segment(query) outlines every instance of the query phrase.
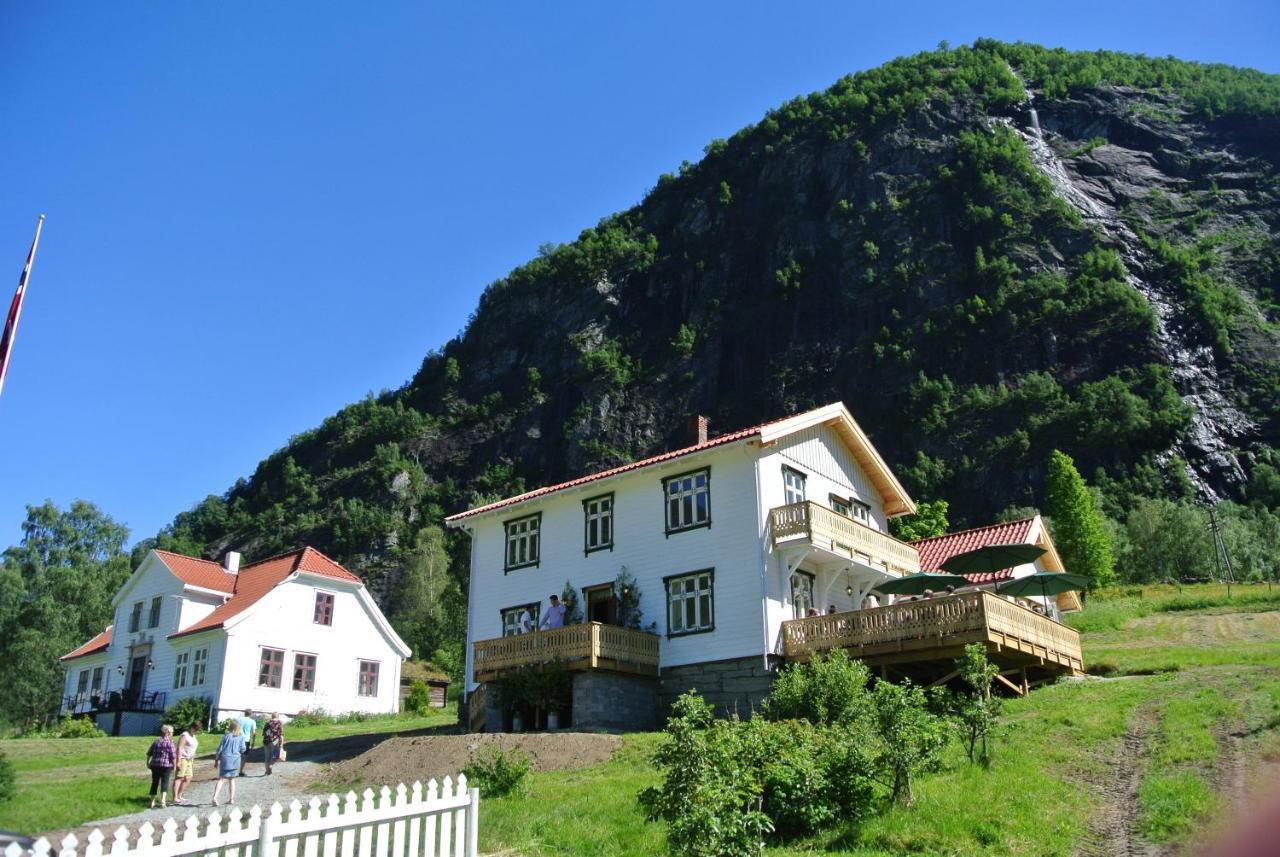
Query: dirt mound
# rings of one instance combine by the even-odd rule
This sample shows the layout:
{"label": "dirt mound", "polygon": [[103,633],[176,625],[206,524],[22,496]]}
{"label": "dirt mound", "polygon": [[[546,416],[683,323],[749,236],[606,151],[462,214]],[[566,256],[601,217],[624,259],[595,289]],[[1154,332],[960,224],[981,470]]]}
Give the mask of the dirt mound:
{"label": "dirt mound", "polygon": [[471,734],[389,738],[359,756],[330,765],[323,776],[323,782],[346,785],[411,783],[416,780],[424,782],[431,778],[456,777],[467,762],[484,749],[495,745],[506,751],[517,747],[530,757],[532,769],[540,771],[578,769],[608,761],[622,743],[619,736],[588,733],[558,732],[522,734]]}

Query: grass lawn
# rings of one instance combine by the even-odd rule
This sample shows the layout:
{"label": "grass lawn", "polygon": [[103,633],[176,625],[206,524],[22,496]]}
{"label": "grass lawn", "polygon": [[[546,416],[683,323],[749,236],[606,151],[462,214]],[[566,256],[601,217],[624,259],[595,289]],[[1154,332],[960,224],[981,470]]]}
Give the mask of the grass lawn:
{"label": "grass lawn", "polygon": [[[17,792],[11,800],[0,803],[0,828],[32,833],[65,828],[138,810],[149,784],[144,758],[152,737],[112,737],[69,739],[47,738],[11,739],[0,741],[0,748],[15,767]],[[443,709],[434,709],[425,717],[403,715],[356,722],[286,727],[286,743],[331,739],[354,735],[401,732],[456,723],[456,704]],[[209,754],[216,745],[218,735],[202,735],[202,750]]]}

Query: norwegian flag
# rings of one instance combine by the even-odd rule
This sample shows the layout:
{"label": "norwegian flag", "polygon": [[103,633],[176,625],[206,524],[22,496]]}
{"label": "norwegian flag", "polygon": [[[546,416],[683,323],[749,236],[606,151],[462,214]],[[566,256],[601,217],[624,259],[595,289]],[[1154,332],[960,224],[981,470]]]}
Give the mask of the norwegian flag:
{"label": "norwegian flag", "polygon": [[0,391],[2,391],[5,378],[10,364],[12,351],[25,294],[37,247],[44,219],[43,213],[39,217],[34,238],[13,299],[6,318],[3,333],[0,337]]}

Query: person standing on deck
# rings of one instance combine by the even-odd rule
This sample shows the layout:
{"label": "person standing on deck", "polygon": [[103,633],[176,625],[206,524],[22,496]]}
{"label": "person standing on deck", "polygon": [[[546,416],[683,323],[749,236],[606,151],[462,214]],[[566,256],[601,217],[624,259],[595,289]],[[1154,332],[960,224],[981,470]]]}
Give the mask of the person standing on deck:
{"label": "person standing on deck", "polygon": [[541,628],[547,629],[563,628],[566,611],[565,605],[561,604],[556,594],[549,595],[550,606],[546,614],[541,623]]}

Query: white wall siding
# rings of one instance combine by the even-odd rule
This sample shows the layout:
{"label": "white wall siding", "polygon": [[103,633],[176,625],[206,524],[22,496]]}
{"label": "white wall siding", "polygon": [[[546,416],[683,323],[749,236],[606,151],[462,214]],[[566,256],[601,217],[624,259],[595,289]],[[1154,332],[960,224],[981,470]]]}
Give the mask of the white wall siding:
{"label": "white wall siding", "polygon": [[[737,443],[641,470],[492,513],[473,522],[473,603],[468,642],[502,636],[500,610],[529,602],[539,602],[545,612],[550,594],[559,594],[568,579],[576,590],[612,582],[624,566],[635,578],[642,595],[643,626],[654,623],[661,637],[660,664],[668,666],[760,654],[763,646],[760,592],[762,523],[757,510],[753,444]],[[669,638],[664,577],[714,567],[714,631]],[[710,467],[710,526],[666,535],[662,478]],[[541,512],[541,558],[538,566],[504,572],[505,521]],[[614,548],[584,554],[584,499],[614,493]]]}
{"label": "white wall siding", "polygon": [[831,429],[825,426],[816,426],[790,435],[768,450],[768,455],[761,463],[765,477],[762,483],[766,507],[770,508],[785,504],[781,471],[782,465],[788,465],[806,474],[806,498],[828,507],[830,494],[857,499],[871,506],[869,526],[881,531],[888,531],[883,500],[856,462],[852,454]]}
{"label": "white wall siding", "polygon": [[[393,712],[398,710],[401,655],[393,648],[360,601],[353,586],[334,581],[333,585],[305,575],[281,584],[262,598],[244,620],[229,626],[223,691],[217,707],[225,711],[239,711],[247,707],[258,711],[290,714],[321,707],[330,712]],[[257,683],[262,647],[284,650],[281,688],[259,687]],[[291,689],[297,654],[316,655],[315,688],[311,693]],[[359,660],[377,661],[380,665],[377,696],[358,695]],[[325,592],[335,595],[332,626],[313,622],[316,592]]]}

